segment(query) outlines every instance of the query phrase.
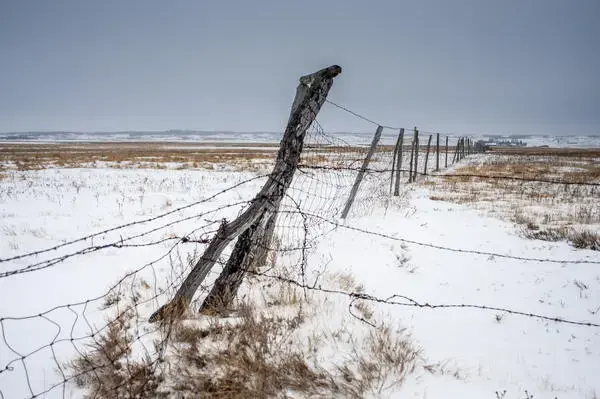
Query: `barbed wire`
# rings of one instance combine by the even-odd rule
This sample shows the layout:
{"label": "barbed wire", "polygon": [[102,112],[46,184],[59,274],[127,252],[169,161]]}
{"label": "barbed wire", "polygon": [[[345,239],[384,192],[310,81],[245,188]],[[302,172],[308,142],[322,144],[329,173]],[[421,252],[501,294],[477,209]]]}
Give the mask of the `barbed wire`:
{"label": "barbed wire", "polygon": [[[435,178],[473,178],[499,180],[511,180],[525,182],[535,182],[562,185],[576,185],[598,187],[600,183],[592,182],[568,181],[538,178],[531,178],[515,176],[491,175],[463,173],[450,173],[434,174],[416,171],[413,170],[412,173],[416,173],[417,175]],[[305,164],[300,164],[298,169],[313,169],[337,171],[345,170],[350,171],[359,172],[361,169],[369,173],[383,173],[398,172],[409,173],[409,169],[379,168],[368,168],[363,169],[360,167],[326,166],[311,165]]]}
{"label": "barbed wire", "polygon": [[[64,261],[72,257],[84,255],[106,249],[111,248],[126,248],[130,246],[125,243],[161,230],[181,222],[202,217],[225,209],[250,203],[248,201],[240,201],[235,203],[224,205],[208,211],[183,218],[135,235],[123,238],[123,237],[106,244],[98,245],[91,245],[80,250],[24,266],[17,269],[10,270],[0,273],[0,279],[12,276],[13,275],[26,273],[46,269]],[[214,221],[202,227],[214,224],[219,222]],[[139,246],[148,246],[145,244]]]}
{"label": "barbed wire", "polygon": [[[494,252],[455,248],[429,243],[422,242],[394,236],[388,234],[382,233],[347,225],[334,220],[326,219],[314,214],[306,213],[307,216],[319,219],[334,226],[354,231],[373,236],[377,236],[391,240],[397,241],[440,250],[453,252],[495,257],[509,259],[534,262],[543,263],[568,264],[600,264],[600,261],[580,260],[562,260],[543,258],[524,257],[499,253]],[[283,212],[291,212],[289,211],[280,211]]]}
{"label": "barbed wire", "polygon": [[[380,298],[373,295],[360,292],[346,291],[337,289],[325,288],[313,286],[282,276],[268,274],[249,270],[248,273],[261,277],[272,279],[291,284],[303,289],[331,294],[348,296],[352,299],[357,299],[391,305],[395,305],[411,307],[435,309],[468,308],[501,312],[516,315],[523,316],[560,323],[580,326],[593,327],[600,327],[600,324],[584,321],[570,320],[565,318],[548,316],[534,313],[514,310],[502,307],[472,304],[438,304],[426,302],[420,302],[410,297],[399,294],[395,294],[387,298]],[[407,302],[394,301],[395,298],[403,299]]]}
{"label": "barbed wire", "polygon": [[243,185],[258,179],[264,178],[269,176],[269,174],[255,176],[233,185],[222,190],[202,200],[191,203],[174,209],[156,216],[123,224],[98,232],[74,239],[69,241],[46,249],[34,251],[6,258],[0,259],[0,263],[16,260],[49,252],[83,241],[111,232],[136,225],[146,223],[160,219],[170,215],[212,200],[227,192],[235,189]]}
{"label": "barbed wire", "polygon": [[[404,129],[408,131],[412,130],[413,128],[400,127],[396,127],[381,123],[378,122],[355,111],[354,111],[347,107],[339,104],[330,100],[326,100],[326,102],[337,108],[354,116],[371,124],[375,126],[380,126],[385,129],[393,130],[397,130]],[[420,133],[427,134],[436,134],[440,132],[434,132],[418,129]],[[443,134],[455,136],[457,134],[451,133],[445,133]]]}

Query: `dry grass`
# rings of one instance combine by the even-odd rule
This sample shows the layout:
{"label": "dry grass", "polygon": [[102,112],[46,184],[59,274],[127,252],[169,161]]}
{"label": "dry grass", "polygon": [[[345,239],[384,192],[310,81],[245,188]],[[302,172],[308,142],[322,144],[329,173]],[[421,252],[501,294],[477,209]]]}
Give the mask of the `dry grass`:
{"label": "dry grass", "polygon": [[257,163],[274,161],[277,147],[267,144],[248,144],[246,148],[239,144],[228,145],[211,143],[196,144],[180,143],[126,143],[28,144],[0,144],[0,164],[14,164],[18,170],[36,170],[52,167],[75,167],[94,166],[100,162],[107,163],[107,166],[118,168],[127,167],[165,168],[165,164],[171,163],[180,164],[178,168],[211,168],[215,165],[227,165],[247,168]]}
{"label": "dry grass", "polygon": [[[305,300],[300,295],[295,303],[261,307],[255,303],[239,302],[229,313],[229,317],[207,316],[177,321],[173,326],[163,361],[136,356],[131,349],[135,341],[133,312],[122,313],[113,319],[109,328],[97,336],[93,344],[69,365],[70,375],[79,375],[75,380],[78,386],[84,390],[87,397],[108,398],[118,397],[237,398],[330,397],[361,398],[371,394],[379,395],[392,388],[398,388],[407,376],[417,368],[421,353],[403,331],[394,331],[383,323],[374,320],[374,312],[364,304],[359,306],[363,312],[371,312],[370,317],[378,327],[374,328],[359,323],[369,331],[358,339],[355,334],[360,330],[349,331],[345,322],[339,330],[327,333],[316,330],[311,322],[321,309],[314,299]],[[346,354],[332,363],[321,358],[317,355],[324,347],[347,347]],[[347,287],[361,288],[349,274],[341,274],[335,278]],[[125,299],[115,296],[107,301],[106,307],[123,306]],[[287,287],[269,287],[274,292],[287,292]]]}
{"label": "dry grass", "polygon": [[600,251],[600,234],[590,231],[584,230],[582,231],[578,231],[572,232],[569,236],[570,243],[576,248],[589,249],[593,250]]}
{"label": "dry grass", "polygon": [[[105,166],[115,168],[149,168],[164,169],[168,167],[179,169],[214,169],[221,166],[241,170],[253,170],[274,165],[279,143],[220,143],[140,142],[79,142],[77,143],[28,143],[24,144],[0,143],[0,172],[9,167],[21,170],[37,170],[54,167],[64,168]],[[336,164],[342,160],[345,164],[355,158],[355,162],[360,163],[365,155],[365,149],[360,147],[314,146],[306,145],[301,160],[302,164],[315,165],[344,166]],[[379,151],[390,151],[394,149],[386,146],[380,146]],[[0,179],[4,174],[0,173]]]}
{"label": "dry grass", "polygon": [[567,240],[570,236],[570,232],[568,228],[552,228],[542,229],[536,228],[537,226],[531,225],[523,230],[523,236],[530,239],[536,239],[540,240],[553,242]]}
{"label": "dry grass", "polygon": [[536,180],[555,180],[559,181],[600,183],[600,150],[570,150],[558,151],[547,149],[546,153],[537,148],[533,153],[520,154],[516,151],[508,151],[500,155],[494,153],[466,161],[471,163],[456,169],[452,174],[477,175],[483,177],[457,176],[446,176],[438,185],[428,187],[432,190],[429,198],[433,200],[467,204],[487,214],[511,221],[518,225],[524,237],[549,241],[569,241],[573,246],[580,247],[586,242],[585,247],[590,248],[595,246],[591,238],[574,239],[576,232],[582,229],[592,232],[600,226],[600,210],[597,199],[600,194],[600,188],[595,186],[555,184],[543,182],[485,178],[485,176],[502,176]]}
{"label": "dry grass", "polygon": [[97,337],[88,347],[87,351],[66,366],[74,373],[76,385],[86,391],[86,398],[121,398],[162,397],[157,390],[163,378],[155,373],[152,362],[147,358],[136,361],[130,359],[131,349],[134,338],[129,331],[133,317],[133,311],[119,313],[110,323],[108,329]]}
{"label": "dry grass", "polygon": [[555,148],[533,147],[490,147],[489,152],[492,154],[498,154],[516,156],[514,155],[523,156],[547,156],[570,157],[591,157],[596,158],[600,157],[600,149],[594,148]]}
{"label": "dry grass", "polygon": [[[504,162],[500,162],[488,163],[480,165],[470,165],[459,168],[456,172],[458,174],[468,174],[486,176],[496,176],[517,177],[527,179],[560,179],[564,181],[575,182],[592,182],[600,180],[600,164],[593,159],[583,160],[562,159],[558,158],[553,162],[549,162],[546,158],[537,160],[525,159],[519,162],[514,162],[516,158],[504,158]],[[481,181],[484,179],[465,177],[447,177],[448,181],[456,181],[460,182],[471,181]],[[506,180],[496,180],[494,184],[501,185],[506,184]],[[561,167],[571,167],[575,170],[560,170]]]}
{"label": "dry grass", "polygon": [[255,314],[251,307],[242,305],[236,322],[226,322],[214,321],[206,328],[188,325],[179,327],[174,337],[179,343],[175,350],[177,372],[172,375],[171,388],[185,397],[220,398],[278,397],[287,392],[299,393],[312,396],[337,389],[331,378],[325,371],[312,368],[306,363],[303,353],[286,345],[286,337],[302,323],[302,317],[278,318]]}
{"label": "dry grass", "polygon": [[355,342],[353,354],[342,366],[337,367],[342,376],[341,380],[344,391],[358,398],[364,397],[366,393],[370,393],[380,395],[384,392],[401,384],[407,375],[415,371],[416,363],[421,351],[415,348],[408,340],[398,340],[388,327],[383,326],[370,331],[368,337],[362,342],[362,346]]}

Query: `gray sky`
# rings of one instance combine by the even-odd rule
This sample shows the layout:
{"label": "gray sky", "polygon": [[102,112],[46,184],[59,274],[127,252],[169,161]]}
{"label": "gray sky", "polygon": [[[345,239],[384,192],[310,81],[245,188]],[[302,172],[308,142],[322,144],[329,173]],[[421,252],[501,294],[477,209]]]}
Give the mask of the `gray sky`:
{"label": "gray sky", "polygon": [[[184,129],[254,131],[281,131],[285,125],[299,76],[336,63],[344,68],[328,97],[384,124],[421,128],[428,131],[471,133],[567,133],[600,134],[600,0],[433,0],[427,1],[305,0],[299,1],[269,0],[126,1],[120,0],[84,1],[0,0],[0,131],[51,130],[99,131]],[[327,131],[370,131],[371,126],[330,106],[324,107],[318,119]]]}

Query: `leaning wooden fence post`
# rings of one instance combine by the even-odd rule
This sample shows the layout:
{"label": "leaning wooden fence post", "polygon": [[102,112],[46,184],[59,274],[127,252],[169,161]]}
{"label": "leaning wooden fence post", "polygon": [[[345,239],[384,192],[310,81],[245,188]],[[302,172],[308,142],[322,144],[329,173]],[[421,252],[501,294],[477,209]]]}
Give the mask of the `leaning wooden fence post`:
{"label": "leaning wooden fence post", "polygon": [[416,180],[417,175],[418,171],[418,165],[419,145],[419,132],[417,128],[415,126],[415,153],[414,162],[415,160],[413,171],[413,177],[412,181],[415,182]]}
{"label": "leaning wooden fence post", "polygon": [[397,161],[396,174],[395,181],[394,196],[399,196],[400,180],[402,166],[403,150],[403,146],[404,128],[400,128],[399,139],[399,149]]}
{"label": "leaning wooden fence post", "polygon": [[449,167],[448,166],[448,136],[446,136],[445,141],[445,168]]}
{"label": "leaning wooden fence post", "polygon": [[344,208],[341,215],[342,220],[346,218],[349,212],[356,195],[360,186],[362,180],[367,169],[376,147],[380,139],[383,128],[382,126],[378,126],[376,132],[374,136],[369,150],[364,160],[361,168],[356,178],[348,199]]}
{"label": "leaning wooden fence post", "polygon": [[[228,262],[220,277],[225,276],[226,283],[241,282],[241,280],[231,280],[231,274],[243,277],[247,266],[252,260],[253,254],[247,243],[263,236],[272,214],[276,212],[282,199],[291,183],[299,162],[307,129],[312,123],[325,101],[335,77],[341,73],[341,68],[335,65],[300,78],[287,126],[282,139],[274,168],[265,184],[244,212],[231,222],[223,221],[218,231],[171,301],[157,310],[150,318],[150,322],[180,318],[189,305],[196,291],[211,269],[222,252],[232,240],[240,236],[234,251],[235,257]],[[235,286],[221,284],[219,290],[238,291]]]}
{"label": "leaning wooden fence post", "polygon": [[440,150],[440,136],[438,132],[436,135],[436,167],[435,172],[439,171]]}
{"label": "leaning wooden fence post", "polygon": [[430,135],[428,141],[428,145],[427,145],[425,161],[424,168],[424,175],[427,175],[428,171],[427,172],[428,159],[430,151],[431,143],[432,139],[432,135]]}

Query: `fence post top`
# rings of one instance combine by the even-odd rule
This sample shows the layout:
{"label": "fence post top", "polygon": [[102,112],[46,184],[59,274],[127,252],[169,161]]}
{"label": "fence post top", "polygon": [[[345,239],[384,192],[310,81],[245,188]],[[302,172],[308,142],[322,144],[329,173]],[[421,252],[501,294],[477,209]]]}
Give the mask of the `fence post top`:
{"label": "fence post top", "polygon": [[342,68],[338,65],[333,65],[322,69],[314,73],[300,77],[299,81],[301,84],[310,85],[317,79],[331,79],[336,77],[342,72]]}

